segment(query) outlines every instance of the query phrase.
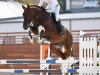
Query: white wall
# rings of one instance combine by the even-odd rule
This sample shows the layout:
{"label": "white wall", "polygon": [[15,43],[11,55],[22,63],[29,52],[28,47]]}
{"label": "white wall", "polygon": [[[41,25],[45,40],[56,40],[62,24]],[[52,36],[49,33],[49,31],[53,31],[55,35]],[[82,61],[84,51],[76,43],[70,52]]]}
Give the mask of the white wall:
{"label": "white wall", "polygon": [[[100,28],[100,13],[78,13],[76,14],[64,14],[60,15],[61,21],[62,21],[62,25],[64,25],[64,27],[65,27],[70,30],[70,29],[73,30],[97,30],[95,29],[99,30]],[[17,23],[0,23],[0,32],[26,32],[23,28],[23,23],[21,22]]]}
{"label": "white wall", "polygon": [[68,29],[70,29],[70,20],[65,20],[61,21],[61,24]]}
{"label": "white wall", "polygon": [[23,28],[23,24],[21,23],[3,23],[1,24],[0,25],[0,30],[1,34],[3,32],[25,32]]}
{"label": "white wall", "polygon": [[[82,19],[78,20],[62,20],[62,22],[63,26],[67,28],[67,29],[76,30],[93,30],[100,29],[100,19]],[[70,27],[71,27],[71,28],[70,29]]]}
{"label": "white wall", "polygon": [[60,16],[61,22],[62,20],[62,25],[64,25],[67,29],[76,30],[94,30],[98,29],[99,31],[100,27],[100,12],[94,12],[92,13],[75,13],[61,14]]}
{"label": "white wall", "polygon": [[[100,29],[100,19],[82,19],[78,20],[80,19],[74,20],[66,20],[68,19],[64,20],[61,21],[63,26],[70,30],[71,29],[72,30],[93,30]],[[4,24],[0,24],[0,32],[26,32],[23,28],[23,23],[2,23]],[[70,27],[71,27],[72,28],[70,28]]]}
{"label": "white wall", "polygon": [[100,19],[89,19],[85,20],[72,20],[72,30],[91,30],[94,29],[92,30],[100,29]]}

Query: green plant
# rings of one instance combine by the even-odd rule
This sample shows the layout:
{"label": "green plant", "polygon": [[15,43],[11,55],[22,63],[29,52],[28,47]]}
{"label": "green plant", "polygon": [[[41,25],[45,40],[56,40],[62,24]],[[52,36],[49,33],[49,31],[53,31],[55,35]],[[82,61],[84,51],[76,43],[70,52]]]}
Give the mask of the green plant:
{"label": "green plant", "polygon": [[31,4],[37,4],[36,1],[28,0],[17,0],[15,1],[25,4],[33,5]]}

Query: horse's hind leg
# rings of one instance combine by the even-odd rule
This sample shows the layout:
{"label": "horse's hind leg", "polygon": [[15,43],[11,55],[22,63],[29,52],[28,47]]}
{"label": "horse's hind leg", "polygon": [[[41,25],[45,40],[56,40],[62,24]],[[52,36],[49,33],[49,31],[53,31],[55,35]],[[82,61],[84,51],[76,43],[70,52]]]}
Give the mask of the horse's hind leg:
{"label": "horse's hind leg", "polygon": [[50,48],[53,53],[55,53],[55,54],[63,59],[66,59],[62,51],[59,49],[62,49],[57,46],[59,45],[55,43],[51,43],[53,44],[50,44]]}
{"label": "horse's hind leg", "polygon": [[66,58],[69,58],[67,57],[72,56],[72,51],[70,47],[68,47],[70,48],[66,47],[63,53]]}
{"label": "horse's hind leg", "polygon": [[73,55],[72,51],[73,39],[69,39],[71,40],[69,41],[66,40],[64,44],[65,52],[64,50],[64,55],[67,59],[68,57]]}

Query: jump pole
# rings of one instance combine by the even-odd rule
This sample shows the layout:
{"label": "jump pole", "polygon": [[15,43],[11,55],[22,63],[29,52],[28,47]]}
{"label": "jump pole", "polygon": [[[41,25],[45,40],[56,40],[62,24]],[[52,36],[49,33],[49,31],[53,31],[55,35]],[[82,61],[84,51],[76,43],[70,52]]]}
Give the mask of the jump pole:
{"label": "jump pole", "polygon": [[[50,57],[51,55],[50,50],[49,52],[48,50],[49,46],[49,44],[45,43],[47,44],[44,44],[40,45],[40,60],[45,60],[47,58],[46,55],[47,50],[48,52],[48,57]],[[43,69],[43,64],[40,64],[40,69]],[[43,71],[42,73],[41,71],[40,75],[44,75]],[[46,75],[50,75],[50,73],[46,73]],[[46,69],[50,69],[50,65],[49,67]]]}

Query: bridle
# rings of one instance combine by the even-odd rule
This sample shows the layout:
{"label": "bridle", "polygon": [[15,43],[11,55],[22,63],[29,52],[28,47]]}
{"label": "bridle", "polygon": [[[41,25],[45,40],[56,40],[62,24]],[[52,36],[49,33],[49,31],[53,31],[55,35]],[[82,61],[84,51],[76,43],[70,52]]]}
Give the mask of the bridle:
{"label": "bridle", "polygon": [[[30,16],[29,20],[32,21],[30,23],[30,25],[29,28],[30,26],[37,27],[39,26],[38,20],[37,22],[38,18],[34,13],[30,11],[30,13],[29,18]],[[32,18],[34,18],[34,22],[33,23]]]}
{"label": "bridle", "polygon": [[[30,20],[33,22],[30,23],[31,27],[34,23],[34,26],[32,27],[38,27],[40,25],[38,21],[39,21],[40,18],[42,18],[44,23],[44,19],[45,14],[43,14],[43,11],[40,7],[39,9],[36,5],[36,8],[41,10],[42,12],[37,15],[35,14],[30,10]],[[35,24],[32,20],[32,18],[33,16],[34,18]]]}

